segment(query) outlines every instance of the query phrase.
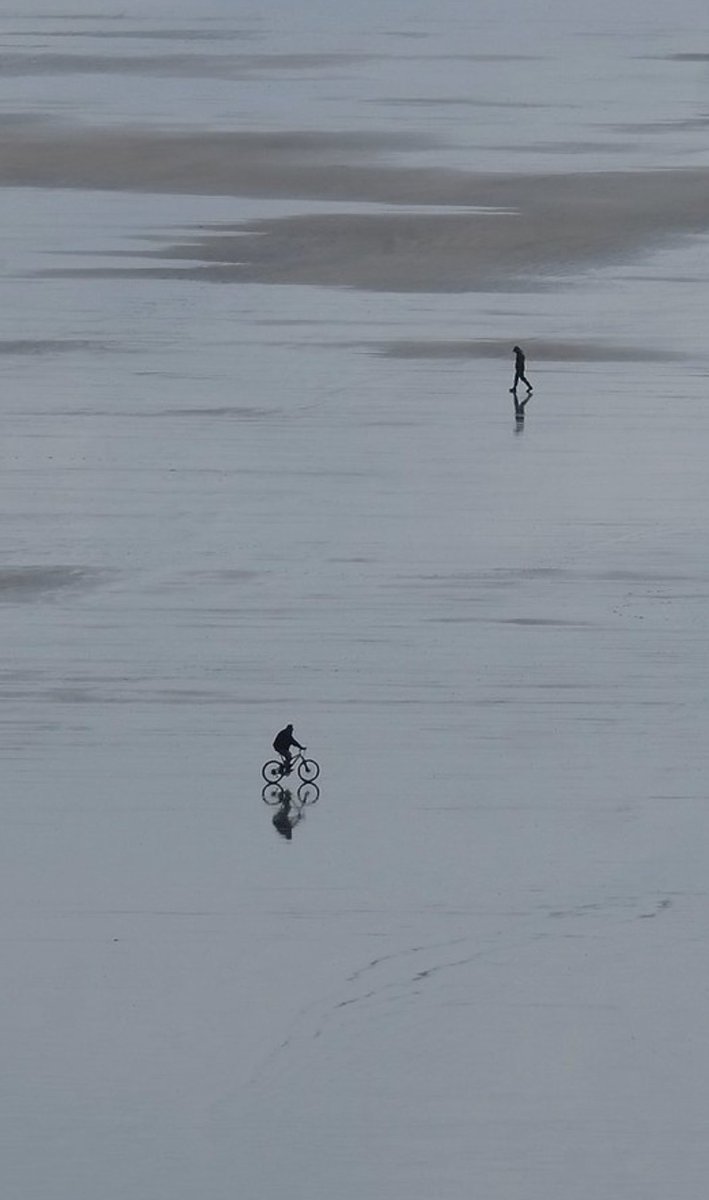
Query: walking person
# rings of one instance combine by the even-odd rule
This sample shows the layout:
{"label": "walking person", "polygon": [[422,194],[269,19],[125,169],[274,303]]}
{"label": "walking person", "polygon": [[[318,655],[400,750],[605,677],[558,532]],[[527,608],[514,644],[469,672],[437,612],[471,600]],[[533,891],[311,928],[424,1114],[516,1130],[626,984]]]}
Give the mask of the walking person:
{"label": "walking person", "polygon": [[514,382],[510,391],[513,395],[516,401],[518,382],[524,383],[527,389],[527,399],[532,393],[532,386],[527,378],[525,373],[526,359],[524,352],[518,345],[513,346],[515,373]]}

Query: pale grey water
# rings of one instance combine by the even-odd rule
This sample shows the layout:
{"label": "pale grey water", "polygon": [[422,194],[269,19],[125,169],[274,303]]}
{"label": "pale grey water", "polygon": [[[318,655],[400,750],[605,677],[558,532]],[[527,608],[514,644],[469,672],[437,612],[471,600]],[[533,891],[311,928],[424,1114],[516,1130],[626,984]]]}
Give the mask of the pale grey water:
{"label": "pale grey water", "polygon": [[[48,274],[56,267],[117,264],[167,230],[338,205],[5,188],[2,205],[2,733],[5,774],[0,882],[3,941],[3,1195],[13,1200],[225,1200],[230,1197],[540,1200],[696,1200],[707,1170],[706,927],[707,442],[705,304],[709,256],[702,236],[518,294],[416,295],[147,279],[80,279]],[[359,52],[362,60],[242,81],[129,74],[8,73],[0,81],[2,110],[121,125],[396,130],[436,135],[447,144],[397,160],[512,171],[705,165],[708,67],[662,56],[709,50],[709,30],[698,6],[557,8],[515,25],[512,4],[485,5],[473,25],[462,5],[283,8],[161,6],[70,20],[46,3],[2,19],[3,54],[175,54],[175,30],[201,55]],[[472,338],[638,346],[638,361],[529,361],[536,388],[523,433],[512,422],[508,357],[441,361],[383,355],[389,344]],[[289,719],[322,765],[322,797],[287,845],[272,829],[258,774],[275,730]],[[531,55],[503,64],[440,59],[456,53]],[[480,109],[428,102],[462,96],[481,100]],[[642,364],[642,352],[661,349],[679,359]]]}

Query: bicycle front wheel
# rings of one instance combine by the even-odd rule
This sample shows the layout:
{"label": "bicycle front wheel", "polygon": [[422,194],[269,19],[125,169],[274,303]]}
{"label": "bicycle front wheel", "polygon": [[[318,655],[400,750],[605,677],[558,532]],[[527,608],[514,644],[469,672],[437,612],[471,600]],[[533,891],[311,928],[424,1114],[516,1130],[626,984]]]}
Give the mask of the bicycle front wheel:
{"label": "bicycle front wheel", "polygon": [[301,779],[305,782],[312,782],[317,778],[320,772],[319,764],[314,760],[302,759],[298,765],[298,773]]}
{"label": "bicycle front wheel", "polygon": [[320,793],[318,785],[313,782],[305,782],[300,785],[297,793],[298,801],[301,806],[312,805],[318,800]]}
{"label": "bicycle front wheel", "polygon": [[284,794],[278,783],[267,783],[262,790],[262,798],[265,803],[270,806],[281,805]]}
{"label": "bicycle front wheel", "polygon": [[262,775],[266,782],[271,783],[277,782],[281,779],[283,772],[283,764],[275,760],[270,760],[263,765],[262,770]]}

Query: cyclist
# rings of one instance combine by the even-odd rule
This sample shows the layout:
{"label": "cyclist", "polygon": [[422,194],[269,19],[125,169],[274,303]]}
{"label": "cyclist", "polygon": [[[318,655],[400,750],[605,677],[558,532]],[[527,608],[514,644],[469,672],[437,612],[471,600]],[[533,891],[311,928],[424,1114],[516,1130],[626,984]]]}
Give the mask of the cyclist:
{"label": "cyclist", "polygon": [[289,724],[285,728],[278,732],[272,744],[275,751],[283,758],[285,767],[284,771],[285,775],[290,774],[292,767],[292,758],[290,750],[291,746],[295,746],[302,751],[305,749],[293,736],[293,725]]}

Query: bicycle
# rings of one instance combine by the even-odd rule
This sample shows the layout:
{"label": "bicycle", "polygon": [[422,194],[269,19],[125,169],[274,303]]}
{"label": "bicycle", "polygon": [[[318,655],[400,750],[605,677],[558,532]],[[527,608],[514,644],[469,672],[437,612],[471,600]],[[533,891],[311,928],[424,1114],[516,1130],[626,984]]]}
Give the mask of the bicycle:
{"label": "bicycle", "polygon": [[313,782],[319,775],[321,766],[314,760],[305,758],[305,747],[292,758],[290,770],[286,771],[285,760],[270,760],[263,765],[261,774],[267,783],[278,783],[282,778],[286,778],[295,769],[303,782]]}

